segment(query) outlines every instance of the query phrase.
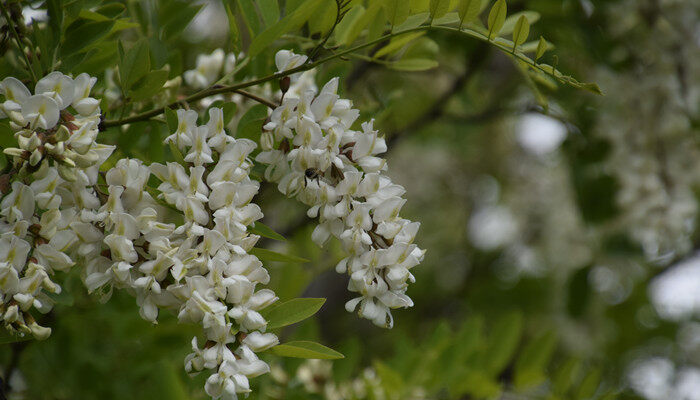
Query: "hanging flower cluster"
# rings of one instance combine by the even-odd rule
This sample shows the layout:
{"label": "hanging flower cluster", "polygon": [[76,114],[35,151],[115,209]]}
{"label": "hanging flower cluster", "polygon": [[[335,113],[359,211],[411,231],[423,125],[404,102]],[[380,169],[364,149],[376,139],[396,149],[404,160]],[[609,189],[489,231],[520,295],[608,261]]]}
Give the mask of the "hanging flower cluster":
{"label": "hanging flower cluster", "polygon": [[[393,327],[391,309],[412,306],[412,300],[406,295],[407,283],[415,281],[410,269],[422,261],[425,252],[412,243],[420,224],[400,217],[399,213],[406,200],[402,198],[404,188],[394,183],[383,173],[387,168],[386,161],[378,155],[386,151],[386,142],[373,127],[373,121],[363,123],[361,132],[350,129],[360,114],[350,100],[340,98],[337,93],[338,78],[328,82],[318,94],[310,90],[302,93],[300,97],[285,96],[280,106],[273,111],[261,139],[262,151],[255,160],[267,165],[264,178],[278,183],[278,189],[287,196],[294,197],[309,207],[308,217],[320,217],[311,239],[322,246],[331,235],[339,239],[347,255],[336,267],[337,272],[350,274],[349,290],[360,295],[345,304],[348,311],[358,310],[359,315],[383,327]],[[276,58],[279,69],[286,70],[303,61],[289,52],[279,52]]]}
{"label": "hanging flower cluster", "polygon": [[3,196],[0,206],[0,321],[8,330],[22,334],[31,334],[40,340],[50,336],[51,329],[40,326],[30,311],[34,308],[41,313],[48,313],[55,303],[48,294],[59,294],[62,288],[53,280],[56,271],[66,271],[74,265],[79,254],[76,250],[80,241],[80,226],[90,220],[89,214],[100,207],[99,193],[96,189],[99,167],[111,154],[115,147],[95,143],[100,117],[99,101],[88,95],[96,80],[83,73],[74,79],[58,72],[52,72],[37,82],[34,95],[18,80],[9,76],[0,83],[0,90],[5,99],[0,106],[0,116],[9,118],[19,147],[5,149],[4,153],[9,156],[8,164],[0,176],[0,190]]}
{"label": "hanging flower cluster", "polygon": [[[252,163],[247,157],[256,146],[251,140],[233,138],[224,131],[223,110],[212,107],[207,125],[197,126],[197,112],[178,110],[178,130],[165,140],[171,142],[184,154],[184,164],[174,163],[144,165],[138,160],[122,159],[106,175],[109,197],[94,217],[103,222],[105,251],[88,259],[86,284],[91,291],[106,285],[126,288],[135,294],[142,318],[156,323],[159,309],[174,309],[180,322],[202,325],[206,339],[203,349],[199,347],[196,336],[192,341],[193,352],[185,358],[185,368],[190,373],[197,373],[206,369],[213,371],[206,384],[206,393],[215,398],[235,399],[238,393],[250,392],[248,378],[269,372],[269,366],[254,354],[277,344],[278,340],[274,334],[265,333],[266,321],[258,312],[278,299],[270,289],[255,290],[257,285],[269,283],[269,276],[259,259],[248,253],[260,237],[248,233],[247,227],[263,216],[260,208],[250,201],[258,191],[259,183],[250,179],[249,174]],[[167,223],[158,217],[167,214],[145,188],[152,173],[161,183],[157,189],[157,197],[180,215],[182,223]]]}

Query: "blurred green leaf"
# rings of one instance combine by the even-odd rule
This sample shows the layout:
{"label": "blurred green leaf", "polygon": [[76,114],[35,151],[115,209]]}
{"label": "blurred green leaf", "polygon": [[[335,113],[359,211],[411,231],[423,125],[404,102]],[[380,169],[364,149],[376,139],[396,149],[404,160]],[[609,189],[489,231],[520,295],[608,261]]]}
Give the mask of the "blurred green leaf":
{"label": "blurred green leaf", "polygon": [[409,9],[410,3],[405,0],[378,0],[383,2],[384,11],[387,19],[392,28],[397,26],[401,24],[408,18],[409,14]]}
{"label": "blurred green leaf", "polygon": [[450,5],[450,0],[430,0],[430,6],[429,6],[431,18],[434,20],[440,18],[445,15],[449,11]]}
{"label": "blurred green leaf", "polygon": [[491,9],[488,16],[488,26],[489,32],[488,36],[490,40],[491,39],[498,35],[504,24],[506,19],[507,11],[507,6],[505,0],[497,0]]}
{"label": "blurred green leaf", "polygon": [[331,360],[345,358],[342,354],[321,344],[309,341],[294,341],[275,346],[271,350],[274,354],[285,357],[312,359],[327,359]]}
{"label": "blurred green leaf", "polygon": [[278,304],[264,311],[263,315],[268,321],[267,329],[274,329],[290,325],[304,320],[314,315],[322,306],[326,300],[325,298],[296,298]]}
{"label": "blurred green leaf", "polygon": [[478,15],[481,9],[481,4],[482,0],[459,0],[458,10],[458,14],[460,19],[460,28],[466,23],[468,23],[475,19]]}
{"label": "blurred green leaf", "polygon": [[169,71],[166,69],[157,70],[151,71],[133,84],[134,89],[132,89],[130,95],[134,101],[138,101],[151,98],[161,91],[168,78]]}
{"label": "blurred green leaf", "polygon": [[389,68],[401,71],[414,72],[423,71],[435,68],[439,65],[437,61],[429,59],[402,59],[395,62],[388,64]]}
{"label": "blurred green leaf", "polygon": [[286,241],[285,237],[278,233],[268,226],[258,221],[254,223],[254,226],[250,226],[248,229],[249,232],[264,237],[275,240],[282,241]]}
{"label": "blurred green leaf", "polygon": [[530,25],[527,18],[522,14],[517,21],[514,28],[513,32],[514,52],[516,47],[526,42],[530,29]]}
{"label": "blurred green leaf", "polygon": [[67,27],[61,50],[64,56],[68,56],[74,54],[99,40],[110,32],[115,22],[114,20],[96,21],[92,21],[80,18]]}

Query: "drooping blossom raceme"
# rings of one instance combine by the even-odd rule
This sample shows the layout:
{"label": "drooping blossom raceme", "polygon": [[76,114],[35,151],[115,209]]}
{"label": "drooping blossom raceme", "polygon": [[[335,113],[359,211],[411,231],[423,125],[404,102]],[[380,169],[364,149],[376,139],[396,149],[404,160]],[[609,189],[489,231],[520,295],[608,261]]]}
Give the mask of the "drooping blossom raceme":
{"label": "drooping blossom raceme", "polygon": [[[378,326],[393,327],[391,309],[412,306],[412,301],[406,294],[408,283],[415,281],[410,269],[422,261],[425,252],[412,243],[420,224],[400,217],[399,213],[405,201],[402,197],[405,188],[393,183],[384,173],[387,168],[386,161],[377,155],[386,151],[386,142],[373,127],[373,121],[363,123],[361,132],[350,129],[360,112],[353,108],[350,100],[342,99],[337,95],[338,78],[328,82],[318,94],[310,90],[303,93],[300,98],[285,96],[280,106],[273,111],[261,139],[262,151],[255,160],[267,165],[264,178],[278,183],[278,189],[287,196],[294,197],[310,207],[307,214],[310,218],[320,217],[311,239],[321,246],[332,236],[339,239],[347,255],[336,267],[337,272],[350,274],[349,290],[359,295],[345,304],[348,311],[358,310],[360,316],[371,320]],[[276,58],[294,58],[285,52]]]}
{"label": "drooping blossom raceme", "polygon": [[48,294],[60,294],[61,288],[54,280],[56,271],[67,271],[75,264],[79,255],[80,230],[74,228],[83,224],[87,213],[100,207],[100,194],[97,189],[99,167],[110,155],[115,147],[95,143],[100,115],[99,101],[89,96],[96,79],[84,74],[79,75],[74,79],[59,72],[52,72],[38,81],[33,94],[17,79],[8,76],[0,84],[0,91],[4,97],[0,110],[9,120],[19,147],[5,149],[4,153],[11,157],[0,177],[0,190],[3,196],[0,206],[0,320],[7,329],[22,335],[30,333],[39,340],[48,337],[52,329],[38,325],[33,309],[45,314],[52,309],[54,302]]}
{"label": "drooping blossom raceme", "polygon": [[[211,370],[205,389],[212,398],[236,399],[237,394],[250,392],[248,379],[270,371],[268,365],[257,357],[256,353],[278,344],[275,334],[265,332],[267,322],[259,312],[278,299],[273,291],[257,287],[268,283],[269,276],[259,259],[248,253],[260,237],[248,233],[248,227],[263,216],[260,208],[251,202],[260,184],[249,178],[252,163],[249,156],[257,145],[248,139],[236,139],[226,134],[222,109],[211,108],[207,125],[198,126],[196,111],[178,110],[178,129],[167,138],[183,154],[184,164],[172,162],[147,166],[138,160],[122,159],[106,173],[109,197],[92,217],[104,227],[104,244],[88,254],[86,283],[89,289],[110,293],[112,288],[125,288],[135,296],[143,318],[156,324],[159,310],[168,309],[176,312],[180,322],[202,325],[205,338],[202,348],[195,337],[192,341],[192,353],[185,358],[185,368],[190,373]],[[152,174],[161,182],[152,197],[146,185]],[[85,233],[82,245],[92,249],[94,236]]]}

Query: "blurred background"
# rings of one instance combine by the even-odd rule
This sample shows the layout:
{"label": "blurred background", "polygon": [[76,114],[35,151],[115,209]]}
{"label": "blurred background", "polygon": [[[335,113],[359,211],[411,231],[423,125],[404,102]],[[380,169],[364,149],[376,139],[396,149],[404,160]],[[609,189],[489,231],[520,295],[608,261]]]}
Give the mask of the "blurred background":
{"label": "blurred background", "polygon": [[[542,35],[555,44],[560,69],[584,81],[599,83],[605,97],[561,86],[535,91],[508,57],[479,41],[433,32],[413,42],[405,51],[435,56],[440,67],[424,72],[398,72],[361,59],[335,60],[309,75],[320,87],[332,76],[341,76],[341,91],[388,139],[389,176],[407,189],[404,217],[422,222],[417,242],[428,251],[408,292],[416,306],[395,312],[395,328],[385,331],[344,311],[347,280],[332,270],[342,254],[338,245],[318,249],[310,240],[313,225],[302,206],[281,197],[273,186],[263,185],[258,201],[266,215],[262,221],[289,239],[285,242],[262,241],[265,246],[311,260],[302,264],[270,263],[271,285],[282,299],[325,296],[328,300],[316,317],[281,331],[282,339],[315,339],[344,353],[347,358],[333,362],[268,358],[274,371],[254,381],[253,399],[584,399],[595,398],[700,400],[700,238],[697,227],[700,173],[700,2],[689,0],[509,0],[509,13],[527,9],[541,14],[529,37]],[[54,310],[53,335],[48,341],[0,345],[0,366],[10,377],[15,399],[204,399],[203,376],[188,379],[181,364],[196,328],[178,325],[174,317],[164,317],[156,327],[140,319],[134,299],[118,292],[107,305],[86,294],[78,278],[67,281],[75,297]],[[195,68],[196,56],[221,47],[228,52],[228,23],[223,3],[213,0],[203,6],[177,40],[174,72]],[[144,139],[125,145],[124,154],[158,152],[159,140]],[[160,7],[158,1],[149,1],[135,2],[145,9]],[[27,6],[24,20],[42,19]],[[547,110],[538,96],[547,97]]]}

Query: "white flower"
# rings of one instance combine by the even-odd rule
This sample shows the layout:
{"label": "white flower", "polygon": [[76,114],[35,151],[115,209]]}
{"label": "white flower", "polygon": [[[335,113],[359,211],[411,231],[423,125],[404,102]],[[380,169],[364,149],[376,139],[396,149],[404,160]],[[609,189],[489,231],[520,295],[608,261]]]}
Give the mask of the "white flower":
{"label": "white flower", "polygon": [[57,102],[53,99],[47,96],[41,95],[34,95],[25,99],[21,105],[22,116],[30,125],[32,129],[40,128],[45,129],[49,129],[54,127],[58,121],[60,108]]}
{"label": "white flower", "polygon": [[72,103],[75,96],[75,87],[72,79],[60,72],[56,71],[50,73],[38,81],[35,88],[35,95],[43,95],[52,98],[56,103],[59,109],[64,109]]}
{"label": "white flower", "polygon": [[[202,89],[207,87],[216,81],[221,72],[225,55],[222,49],[217,49],[209,55],[201,54],[197,56],[196,69],[190,70],[184,72],[184,81],[190,86],[196,89]],[[227,67],[230,67],[230,60],[227,59]],[[233,61],[235,64],[235,56]]]}
{"label": "white flower", "polygon": [[6,113],[13,111],[21,111],[21,106],[31,95],[30,91],[17,79],[13,77],[6,77],[0,84],[0,92],[5,96],[5,100],[2,105],[2,109]]}

